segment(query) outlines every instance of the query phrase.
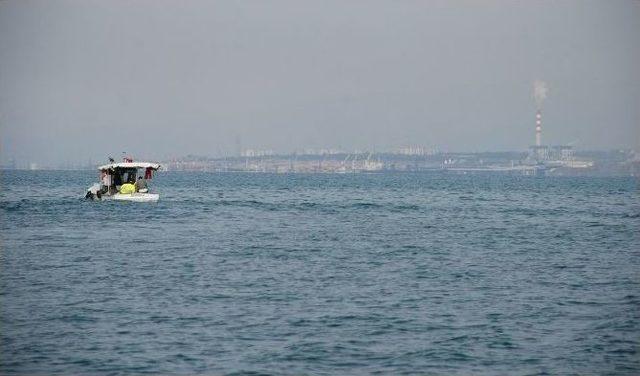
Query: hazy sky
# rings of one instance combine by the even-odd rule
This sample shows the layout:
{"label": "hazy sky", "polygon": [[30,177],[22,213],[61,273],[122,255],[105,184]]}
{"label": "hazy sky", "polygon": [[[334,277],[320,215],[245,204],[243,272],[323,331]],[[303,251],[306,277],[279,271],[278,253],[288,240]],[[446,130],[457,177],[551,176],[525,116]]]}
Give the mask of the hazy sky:
{"label": "hazy sky", "polygon": [[534,141],[534,104],[531,85],[535,79],[545,80],[550,88],[543,109],[543,143],[555,144],[574,142],[580,149],[640,148],[640,1],[325,1],[0,1],[0,112],[1,158],[35,161],[39,163],[97,160],[126,151],[137,157],[160,158],[191,154],[214,155],[236,151],[238,141],[243,148],[273,149],[284,153],[298,148],[389,149],[406,145],[423,145],[454,151],[523,150]]}

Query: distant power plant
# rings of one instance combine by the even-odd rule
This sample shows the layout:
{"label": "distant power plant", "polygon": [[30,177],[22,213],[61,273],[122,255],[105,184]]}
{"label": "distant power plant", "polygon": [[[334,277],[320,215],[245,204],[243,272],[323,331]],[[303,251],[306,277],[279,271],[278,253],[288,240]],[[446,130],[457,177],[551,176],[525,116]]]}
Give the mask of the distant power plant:
{"label": "distant power plant", "polygon": [[574,168],[586,168],[594,166],[592,161],[575,161],[573,147],[570,145],[564,145],[550,146],[542,144],[542,110],[543,104],[547,96],[548,86],[544,81],[536,80],[533,84],[533,96],[536,108],[535,123],[535,144],[530,146],[528,158],[529,163],[537,164],[547,168],[555,168],[559,167]]}

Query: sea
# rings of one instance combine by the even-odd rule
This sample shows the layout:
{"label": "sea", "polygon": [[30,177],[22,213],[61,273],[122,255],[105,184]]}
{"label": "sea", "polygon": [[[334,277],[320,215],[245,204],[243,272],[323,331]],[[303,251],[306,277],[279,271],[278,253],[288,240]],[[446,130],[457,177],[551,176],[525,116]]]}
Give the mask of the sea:
{"label": "sea", "polygon": [[0,374],[9,375],[640,375],[640,194],[638,178],[544,177],[434,173],[286,174],[159,172],[149,186],[161,195],[157,204],[83,200],[87,187],[99,179],[95,171],[0,171],[1,250],[0,255]]}

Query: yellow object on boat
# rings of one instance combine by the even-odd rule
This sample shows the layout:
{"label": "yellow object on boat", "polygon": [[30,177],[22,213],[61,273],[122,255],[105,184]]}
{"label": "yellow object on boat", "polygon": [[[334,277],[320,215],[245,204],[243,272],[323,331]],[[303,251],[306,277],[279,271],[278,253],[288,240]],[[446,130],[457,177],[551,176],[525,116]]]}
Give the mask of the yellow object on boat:
{"label": "yellow object on boat", "polygon": [[134,184],[126,183],[121,186],[120,191],[121,194],[131,194],[135,192],[135,188]]}

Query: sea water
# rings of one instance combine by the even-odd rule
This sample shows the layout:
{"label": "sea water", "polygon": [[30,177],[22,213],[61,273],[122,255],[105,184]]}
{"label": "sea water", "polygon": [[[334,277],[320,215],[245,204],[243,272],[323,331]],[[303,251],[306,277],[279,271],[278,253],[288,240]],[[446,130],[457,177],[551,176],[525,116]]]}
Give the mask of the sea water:
{"label": "sea water", "polygon": [[637,178],[540,178],[493,175],[471,176],[429,173],[334,174],[330,175],[159,173],[150,186],[161,195],[159,203],[97,202],[82,200],[87,187],[98,178],[94,171],[51,172],[1,171],[0,373],[5,374],[313,374],[488,374],[640,374],[640,204]]}

